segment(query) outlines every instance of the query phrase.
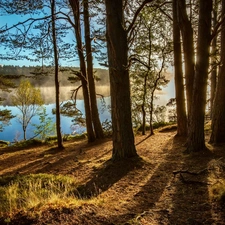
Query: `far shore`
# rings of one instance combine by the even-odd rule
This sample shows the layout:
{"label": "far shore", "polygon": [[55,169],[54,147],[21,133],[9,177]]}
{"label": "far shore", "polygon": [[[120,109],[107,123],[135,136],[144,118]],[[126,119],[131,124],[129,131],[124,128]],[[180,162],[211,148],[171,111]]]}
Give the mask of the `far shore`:
{"label": "far shore", "polygon": [[[53,86],[43,86],[41,87],[36,87],[40,89],[45,104],[54,104],[55,102],[55,87]],[[73,90],[74,90],[78,87],[77,85],[75,86],[69,85],[71,86],[61,86],[60,89],[60,102],[70,100],[72,95]],[[97,98],[104,97],[109,97],[110,95],[110,87],[107,85],[97,85],[96,88],[96,96]],[[11,106],[11,102],[10,100],[11,96],[13,93],[13,88],[10,93],[1,91],[1,97],[5,99],[1,104],[1,105],[6,106]],[[82,100],[83,98],[82,90],[81,88],[78,92],[77,99]]]}

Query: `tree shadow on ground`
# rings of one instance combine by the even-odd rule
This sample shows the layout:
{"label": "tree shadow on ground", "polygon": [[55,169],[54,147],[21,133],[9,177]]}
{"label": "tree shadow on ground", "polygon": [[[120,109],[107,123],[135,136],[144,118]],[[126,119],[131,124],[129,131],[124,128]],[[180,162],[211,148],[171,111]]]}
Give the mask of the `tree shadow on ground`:
{"label": "tree shadow on ground", "polygon": [[[40,173],[48,173],[73,174],[81,168],[92,161],[102,161],[102,157],[107,157],[110,150],[106,149],[104,153],[101,151],[96,151],[92,150],[93,145],[97,150],[98,146],[104,149],[104,142],[107,146],[108,139],[104,139],[90,144],[83,141],[79,142],[75,142],[67,143],[65,149],[60,151],[52,146],[42,149],[34,149],[30,151],[26,149],[22,151],[23,150],[17,150],[13,151],[17,154],[11,154],[11,151],[6,153],[10,153],[0,160],[1,164],[0,169],[0,174],[5,175],[21,174]],[[88,175],[91,176],[91,173]]]}
{"label": "tree shadow on ground", "polygon": [[92,178],[86,183],[82,185],[78,186],[77,190],[78,192],[78,197],[87,199],[98,196],[100,194],[106,191],[116,183],[130,172],[138,168],[141,168],[144,162],[143,161],[140,157],[135,157],[124,160],[121,160],[117,162],[112,161],[111,159],[103,163],[100,167],[96,168],[92,174],[91,175]]}
{"label": "tree shadow on ground", "polygon": [[[141,223],[143,219],[141,215],[148,215],[149,219],[145,219],[150,225],[153,220],[157,220],[158,224],[169,224],[166,218],[169,213],[169,209],[167,204],[169,204],[164,196],[166,192],[170,189],[173,181],[173,171],[180,167],[181,162],[176,160],[176,156],[180,155],[180,149],[176,148],[174,144],[175,139],[172,136],[163,147],[161,154],[161,161],[154,160],[156,165],[149,172],[148,178],[145,181],[141,187],[138,192],[133,195],[132,204],[125,205],[126,211],[122,214],[114,217],[113,222],[114,220],[115,224],[119,221],[127,222],[130,220],[134,220]],[[134,212],[135,216],[129,216],[129,212]],[[151,138],[147,141],[151,142]],[[157,209],[157,212],[153,211]],[[163,215],[163,218],[159,218]]]}
{"label": "tree shadow on ground", "polygon": [[130,220],[139,224],[155,224],[156,220],[158,224],[214,224],[216,221],[212,218],[211,211],[211,207],[208,194],[207,172],[194,176],[192,175],[181,180],[180,178],[173,175],[173,172],[179,170],[188,170],[197,172],[207,168],[209,161],[215,156],[210,152],[202,153],[198,153],[194,155],[184,155],[183,152],[184,148],[180,143],[184,142],[177,138],[172,137],[163,148],[164,159],[159,164],[152,167],[152,171],[149,171],[149,177],[145,183],[141,187],[139,191],[133,195],[133,199],[124,204],[123,208],[127,209],[120,214],[114,215],[111,219],[115,225],[119,222],[130,224]]}
{"label": "tree shadow on ground", "polygon": [[195,225],[206,224],[214,224],[211,213],[211,206],[208,191],[209,184],[208,179],[209,174],[208,167],[209,163],[215,156],[208,150],[204,150],[206,151],[195,153],[182,157],[182,162],[183,166],[179,170],[181,172],[174,176],[174,179],[172,187],[173,193],[171,200],[171,212],[168,221],[173,224],[176,220],[176,224],[191,224]]}

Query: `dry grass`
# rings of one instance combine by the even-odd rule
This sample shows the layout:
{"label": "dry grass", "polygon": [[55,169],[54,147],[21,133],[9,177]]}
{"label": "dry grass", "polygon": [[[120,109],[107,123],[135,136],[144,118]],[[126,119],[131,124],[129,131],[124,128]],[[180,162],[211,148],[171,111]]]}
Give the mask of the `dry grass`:
{"label": "dry grass", "polygon": [[16,212],[21,211],[28,211],[32,208],[40,208],[46,205],[65,205],[61,203],[73,203],[75,198],[76,190],[76,181],[73,177],[69,176],[56,175],[44,174],[33,174],[22,176],[21,175],[15,176],[10,176],[2,177],[0,180],[1,185],[0,190],[0,197],[1,201],[0,210],[0,216],[3,216],[5,214],[12,216]]}

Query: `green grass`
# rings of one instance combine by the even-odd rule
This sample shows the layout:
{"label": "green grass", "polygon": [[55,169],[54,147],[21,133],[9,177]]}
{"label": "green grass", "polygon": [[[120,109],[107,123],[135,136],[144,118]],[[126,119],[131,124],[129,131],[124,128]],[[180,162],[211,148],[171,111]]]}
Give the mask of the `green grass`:
{"label": "green grass", "polygon": [[[38,139],[23,140],[15,143],[13,146],[21,148],[26,148],[36,146],[40,146],[46,144],[55,144],[57,141],[57,136],[48,136],[45,141]],[[87,134],[83,133],[85,134],[73,135],[65,135],[63,136],[63,140],[64,142],[69,141],[74,141],[83,140],[87,138]],[[10,144],[2,141],[2,145],[6,146]],[[1,140],[0,142],[0,148],[1,146]]]}
{"label": "green grass", "polygon": [[0,197],[1,201],[0,208],[0,216],[13,216],[16,212],[21,211],[28,211],[31,209],[39,209],[48,205],[55,205],[59,206],[63,204],[75,204],[77,192],[76,187],[76,181],[73,177],[67,176],[58,175],[42,174],[22,175],[14,176],[10,176],[0,177]]}
{"label": "green grass", "polygon": [[11,142],[0,140],[0,147],[7,147],[10,143]]}
{"label": "green grass", "polygon": [[[74,140],[74,141],[78,140],[82,140],[87,138],[87,134],[83,133],[85,134],[73,135],[63,135],[63,141],[67,141]],[[45,142],[48,143],[53,143],[57,142],[57,136],[50,136],[46,138]]]}
{"label": "green grass", "polygon": [[31,139],[29,140],[23,140],[15,143],[13,146],[24,148],[29,147],[36,146],[40,146],[44,144],[44,142],[38,139]]}

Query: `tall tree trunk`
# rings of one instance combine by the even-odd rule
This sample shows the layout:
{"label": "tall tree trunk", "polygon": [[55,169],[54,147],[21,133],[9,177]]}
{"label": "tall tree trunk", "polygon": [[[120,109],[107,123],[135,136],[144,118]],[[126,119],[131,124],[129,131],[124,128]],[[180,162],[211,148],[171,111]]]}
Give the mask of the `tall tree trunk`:
{"label": "tall tree trunk", "polygon": [[[154,103],[153,105],[154,100],[154,96],[155,88],[154,89],[151,93],[150,96],[150,111],[149,109],[150,113],[150,121],[149,119],[150,127],[150,136],[153,135],[154,135],[153,126],[153,117]],[[156,85],[155,86],[156,88]]]}
{"label": "tall tree trunk", "polygon": [[26,140],[26,130],[27,126],[24,125],[24,121],[23,124],[23,139]]}
{"label": "tall tree trunk", "polygon": [[69,0],[71,7],[73,12],[75,25],[74,24],[74,29],[76,37],[78,54],[80,62],[81,80],[83,92],[85,111],[86,125],[88,138],[88,142],[92,142],[95,141],[95,134],[93,129],[92,120],[91,109],[90,100],[90,96],[88,86],[87,76],[86,71],[86,67],[84,55],[83,50],[80,26],[80,7],[79,0]]}
{"label": "tall tree trunk", "polygon": [[142,111],[142,135],[145,135],[146,131],[146,112],[145,108],[146,102],[147,86],[147,81],[148,73],[146,73],[144,79],[144,85],[143,90],[144,92],[142,98],[142,103],[141,107]]}
{"label": "tall tree trunk", "polygon": [[61,130],[60,113],[59,94],[59,89],[58,70],[59,67],[58,62],[58,53],[56,37],[55,17],[55,0],[51,0],[51,7],[52,25],[52,32],[53,44],[54,54],[55,78],[55,82],[56,100],[56,122],[57,140],[58,148],[60,149],[64,149],[63,144]]}
{"label": "tall tree trunk", "polygon": [[188,130],[187,148],[187,152],[194,152],[201,151],[205,149],[204,123],[205,115],[206,98],[207,88],[207,84],[209,61],[209,50],[211,38],[211,18],[212,4],[212,0],[199,0],[199,18],[198,29],[197,52],[197,58],[195,75],[192,102],[193,107],[191,109],[190,122],[190,126]]}
{"label": "tall tree trunk", "polygon": [[113,138],[113,154],[112,156],[114,160],[118,160],[123,158],[127,158],[137,156],[136,149],[134,143],[134,136],[132,127],[131,112],[130,84],[129,78],[128,63],[128,48],[127,33],[124,28],[123,7],[123,0],[105,0],[106,7],[107,23],[107,46],[108,50],[109,70],[110,81],[111,99],[112,116]]}
{"label": "tall tree trunk", "polygon": [[173,48],[174,52],[174,56],[175,80],[176,101],[177,122],[177,135],[180,136],[186,136],[187,134],[187,118],[185,106],[184,84],[182,68],[182,63],[181,44],[180,29],[178,23],[178,0],[173,0],[173,41],[174,45]]}
{"label": "tall tree trunk", "polygon": [[103,138],[104,136],[102,127],[99,116],[97,104],[96,95],[95,84],[93,72],[93,65],[92,52],[90,35],[90,31],[89,14],[89,5],[88,0],[84,0],[83,2],[84,10],[84,16],[85,36],[86,53],[87,63],[87,73],[88,81],[90,96],[90,100],[92,116],[92,120],[96,136],[96,138]]}
{"label": "tall tree trunk", "polygon": [[[220,143],[225,142],[225,23],[222,24],[221,33],[221,53],[220,51],[221,59],[221,64],[219,70],[218,81],[213,110],[212,121],[212,133],[210,138],[210,142],[213,143]],[[222,3],[222,11],[221,15],[225,15],[225,1],[223,0]]]}
{"label": "tall tree trunk", "polygon": [[[214,100],[216,91],[217,79],[217,63],[216,59],[217,55],[217,34],[213,39],[212,43],[211,54],[211,62],[212,68],[210,80],[211,85],[210,94],[210,116],[212,120],[213,107],[214,109],[213,104]],[[213,28],[215,28],[218,21],[217,20],[217,15],[218,5],[217,1],[219,0],[214,0],[213,18],[212,23]]]}
{"label": "tall tree trunk", "polygon": [[184,60],[185,62],[185,71],[186,91],[187,109],[188,115],[188,119],[189,117],[192,105],[193,86],[194,80],[195,71],[194,68],[195,63],[194,60],[194,49],[193,34],[193,30],[191,22],[188,17],[186,7],[186,1],[184,0],[178,0],[178,19],[181,32],[183,41]]}

